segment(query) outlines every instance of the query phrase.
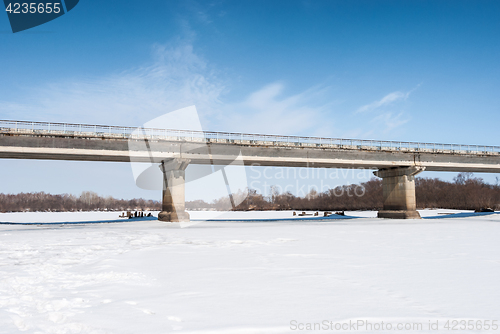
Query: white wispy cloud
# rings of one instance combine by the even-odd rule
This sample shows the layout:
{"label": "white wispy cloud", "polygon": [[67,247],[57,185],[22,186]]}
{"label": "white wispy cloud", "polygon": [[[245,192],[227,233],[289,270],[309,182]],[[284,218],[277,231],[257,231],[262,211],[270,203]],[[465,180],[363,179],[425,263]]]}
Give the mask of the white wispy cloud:
{"label": "white wispy cloud", "polygon": [[327,109],[327,104],[317,103],[318,97],[324,96],[328,87],[316,87],[291,95],[285,95],[285,85],[279,81],[259,88],[240,101],[228,101],[224,94],[229,91],[228,84],[231,80],[223,76],[204,59],[194,51],[192,42],[181,42],[176,45],[157,45],[153,48],[152,59],[148,64],[129,70],[100,77],[71,79],[61,82],[52,82],[39,87],[30,88],[18,97],[10,101],[0,101],[0,108],[3,118],[80,123],[120,125],[137,126],[166,113],[192,105],[196,106],[205,129],[209,130],[296,134],[305,134],[314,135],[327,124],[322,118]]}
{"label": "white wispy cloud", "polygon": [[[71,79],[61,82],[52,82],[39,87],[29,88],[14,101],[0,101],[1,112],[13,118],[54,121],[136,125],[160,115],[190,105],[196,105],[202,108],[212,109],[219,105],[222,92],[226,89],[224,84],[202,58],[194,53],[192,45],[187,42],[174,47],[162,46],[155,46],[153,50],[153,60],[147,65],[138,68],[100,77]],[[24,96],[31,96],[29,100],[24,99]]]}
{"label": "white wispy cloud", "polygon": [[[359,133],[359,135],[366,138],[373,137],[387,137],[387,135],[400,134],[403,126],[411,120],[411,116],[407,110],[409,97],[414,91],[420,87],[420,84],[413,89],[407,92],[401,91],[394,91],[384,96],[380,99],[360,107],[352,113],[353,117],[359,119],[360,126],[354,132]],[[363,118],[362,122],[360,117]]]}
{"label": "white wispy cloud", "polygon": [[382,132],[387,133],[409,122],[411,118],[407,114],[403,112],[397,113],[390,112],[386,112],[379,115],[371,120],[376,127],[377,125],[382,127]]}
{"label": "white wispy cloud", "polygon": [[410,95],[411,91],[405,93],[400,91],[396,91],[388,94],[381,99],[373,102],[369,104],[363,106],[357,109],[356,113],[372,111],[382,107],[387,106],[394,103],[398,101],[403,101],[407,99]]}
{"label": "white wispy cloud", "polygon": [[265,86],[258,90],[248,95],[243,101],[234,103],[225,104],[220,115],[219,124],[227,128],[235,129],[233,131],[250,132],[255,132],[279,134],[287,134],[318,135],[323,125],[331,123],[325,115],[328,110],[328,103],[316,103],[315,98],[319,96],[324,97],[326,88],[318,87],[314,87],[300,93],[291,95],[284,95],[286,86],[280,82],[276,82]]}

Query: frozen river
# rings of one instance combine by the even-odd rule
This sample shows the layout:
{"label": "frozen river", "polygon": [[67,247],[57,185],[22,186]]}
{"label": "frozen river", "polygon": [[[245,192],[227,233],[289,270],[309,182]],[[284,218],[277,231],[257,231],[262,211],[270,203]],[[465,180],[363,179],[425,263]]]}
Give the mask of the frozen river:
{"label": "frozen river", "polygon": [[[61,225],[0,225],[0,333],[222,333],[250,333],[343,332],[334,328],[336,324],[365,323],[350,332],[386,332],[372,327],[382,322],[393,326],[422,323],[422,327],[403,332],[436,333],[428,324],[439,323],[440,332],[451,332],[444,327],[447,321],[473,320],[474,324],[500,320],[500,214],[445,216],[453,210],[425,210],[421,216],[439,218],[418,220],[383,220],[374,218],[375,212],[350,212],[346,214],[363,218],[345,220],[221,221],[198,222],[185,228],[156,221],[126,221],[110,224]],[[112,220],[119,213],[22,213],[18,214],[0,214],[0,221],[17,222]],[[229,213],[222,219],[291,218],[291,212],[254,213]],[[216,218],[216,212],[192,212],[193,219]],[[321,324],[324,330],[314,330],[314,324]]]}

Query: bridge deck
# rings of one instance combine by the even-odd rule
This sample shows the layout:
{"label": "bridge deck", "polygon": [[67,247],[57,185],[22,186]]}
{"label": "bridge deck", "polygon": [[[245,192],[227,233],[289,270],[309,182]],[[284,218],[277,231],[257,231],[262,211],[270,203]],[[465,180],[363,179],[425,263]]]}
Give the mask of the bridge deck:
{"label": "bridge deck", "polygon": [[158,129],[59,123],[15,121],[0,121],[0,158],[78,160],[88,161],[147,162],[159,162],[165,159],[177,157],[188,158],[195,164],[227,164],[232,162],[239,154],[245,165],[257,164],[267,166],[353,168],[365,168],[374,169],[418,165],[434,171],[449,171],[500,172],[500,146],[427,143],[288,136],[235,133]]}
{"label": "bridge deck", "polygon": [[282,147],[306,147],[329,148],[352,150],[389,151],[410,152],[421,152],[447,154],[486,155],[500,155],[500,146],[434,143],[395,141],[370,140],[312,137],[256,134],[183,130],[144,128],[80,124],[40,122],[0,120],[0,134],[9,134],[43,136],[68,136],[80,138],[119,139],[131,139],[157,141],[171,141],[205,143],[216,143]]}

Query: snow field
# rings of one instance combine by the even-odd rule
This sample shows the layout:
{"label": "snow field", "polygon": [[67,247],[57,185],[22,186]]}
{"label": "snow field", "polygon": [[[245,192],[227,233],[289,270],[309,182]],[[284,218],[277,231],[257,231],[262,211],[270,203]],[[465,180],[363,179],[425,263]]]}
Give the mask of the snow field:
{"label": "snow field", "polygon": [[[461,319],[499,320],[500,280],[500,214],[473,217],[406,221],[369,218],[327,221],[231,222],[201,222],[186,228],[154,221],[142,221],[107,224],[32,226],[0,225],[0,333],[228,333],[293,333],[291,322],[312,323],[325,321],[341,322],[368,319],[373,322],[422,322]],[[73,213],[62,220],[89,220],[81,213]],[[423,216],[452,210],[428,210]],[[106,213],[98,219],[109,219]],[[370,217],[372,213],[356,213]]]}

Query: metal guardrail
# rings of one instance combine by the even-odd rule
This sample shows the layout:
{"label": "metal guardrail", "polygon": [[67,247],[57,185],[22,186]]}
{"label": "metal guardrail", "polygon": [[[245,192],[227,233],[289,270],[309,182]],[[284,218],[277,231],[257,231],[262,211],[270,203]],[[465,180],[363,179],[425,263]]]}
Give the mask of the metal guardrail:
{"label": "metal guardrail", "polygon": [[409,152],[428,152],[453,154],[500,155],[500,146],[429,143],[394,141],[366,140],[352,139],[272,135],[201,131],[145,128],[80,124],[22,121],[0,120],[0,133],[11,132],[31,134],[43,134],[108,137],[113,138],[161,140],[176,140],[200,142],[210,142],[289,147],[317,147],[336,148],[358,150],[398,151]]}

